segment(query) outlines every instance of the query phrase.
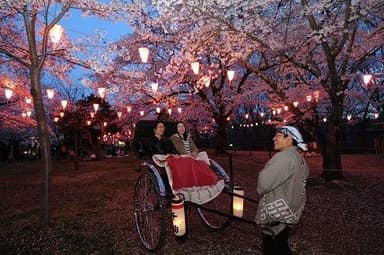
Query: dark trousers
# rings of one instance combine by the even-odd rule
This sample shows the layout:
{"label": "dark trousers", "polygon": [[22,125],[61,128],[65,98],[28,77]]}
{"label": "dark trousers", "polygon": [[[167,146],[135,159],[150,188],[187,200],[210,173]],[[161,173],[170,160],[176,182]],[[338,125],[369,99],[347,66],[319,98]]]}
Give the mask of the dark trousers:
{"label": "dark trousers", "polygon": [[262,234],[263,250],[263,254],[266,255],[290,255],[292,254],[288,244],[288,240],[290,229],[289,227],[285,227],[281,232],[274,236],[269,235],[265,234]]}

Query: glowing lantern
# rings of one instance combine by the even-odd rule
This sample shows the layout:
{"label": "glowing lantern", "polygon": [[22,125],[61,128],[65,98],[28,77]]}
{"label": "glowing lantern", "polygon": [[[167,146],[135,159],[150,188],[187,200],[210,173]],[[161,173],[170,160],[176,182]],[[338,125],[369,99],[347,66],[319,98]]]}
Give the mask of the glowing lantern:
{"label": "glowing lantern", "polygon": [[140,116],[144,116],[145,114],[145,112],[144,111],[140,111]]}
{"label": "glowing lantern", "polygon": [[283,121],[285,124],[287,122],[285,118]]}
{"label": "glowing lantern", "polygon": [[148,61],[149,53],[149,49],[145,47],[141,47],[137,50],[139,50],[139,54],[142,62],[145,63],[149,62]]}
{"label": "glowing lantern", "polygon": [[227,73],[227,77],[230,82],[234,79],[235,71],[233,70],[228,70]]}
{"label": "glowing lantern", "polygon": [[182,111],[182,108],[180,107],[178,107],[177,110],[180,115]]}
{"label": "glowing lantern", "polygon": [[25,112],[23,112],[22,115],[23,119],[24,118],[27,116]]}
{"label": "glowing lantern", "polygon": [[8,100],[12,97],[13,93],[12,89],[8,88],[6,88],[4,89],[5,95],[5,96]]}
{"label": "glowing lantern", "polygon": [[176,236],[180,237],[186,234],[186,227],[185,214],[184,203],[183,199],[182,199],[177,196],[176,197],[172,199],[171,209],[172,213],[172,218],[174,233]]}
{"label": "glowing lantern", "polygon": [[192,61],[191,66],[193,73],[197,75],[198,74],[199,74],[200,63],[196,61],[197,62],[193,62]]}
{"label": "glowing lantern", "polygon": [[315,101],[318,102],[320,94],[320,92],[319,91],[315,91],[314,94]]}
{"label": "glowing lantern", "polygon": [[262,117],[264,117],[265,113],[264,115],[264,112],[261,112],[260,115]]}
{"label": "glowing lantern", "polygon": [[54,118],[54,122],[58,122],[59,118],[60,117],[55,116]]}
{"label": "glowing lantern", "polygon": [[67,108],[68,101],[66,100],[61,100],[61,104],[63,109],[65,110],[66,106]]}
{"label": "glowing lantern", "polygon": [[275,115],[276,115],[276,110],[273,110],[272,114]]}
{"label": "glowing lantern", "polygon": [[97,112],[99,108],[99,104],[98,103],[95,103],[94,102],[93,107],[95,111],[96,112]]}
{"label": "glowing lantern", "polygon": [[131,113],[132,109],[132,107],[131,106],[127,106],[127,112],[130,113]]}
{"label": "glowing lantern", "polygon": [[107,122],[103,122],[103,126],[106,127],[108,123]]}
{"label": "glowing lantern", "polygon": [[379,118],[379,113],[375,113],[374,115],[375,119]]}
{"label": "glowing lantern", "polygon": [[210,85],[210,77],[206,77],[204,80],[205,87],[207,87],[207,89]]}
{"label": "glowing lantern", "polygon": [[364,75],[363,76],[363,82],[365,86],[368,86],[371,81],[373,77],[374,76],[370,74],[366,74]]}
{"label": "glowing lantern", "polygon": [[119,111],[117,113],[118,118],[121,119],[122,115],[122,113],[123,112]]}
{"label": "glowing lantern", "polygon": [[91,125],[91,121],[89,119],[87,122],[88,127],[89,126]]}
{"label": "glowing lantern", "polygon": [[288,106],[284,106],[284,110],[287,111],[288,111]]}
{"label": "glowing lantern", "polygon": [[158,89],[158,83],[157,82],[153,82],[152,81],[151,86],[153,93],[156,93]]}
{"label": "glowing lantern", "polygon": [[327,122],[327,118],[325,116],[323,119],[324,124],[325,123]]}
{"label": "glowing lantern", "polygon": [[280,114],[281,112],[281,108],[278,108],[277,110],[277,114]]}
{"label": "glowing lantern", "polygon": [[255,126],[258,126],[258,123],[255,123]]}
{"label": "glowing lantern", "polygon": [[171,115],[172,113],[172,109],[170,107],[168,110],[168,114]]}
{"label": "glowing lantern", "polygon": [[347,115],[347,119],[349,122],[352,118],[352,115],[350,114]]}
{"label": "glowing lantern", "polygon": [[55,44],[59,42],[61,38],[64,31],[63,27],[60,25],[56,24],[50,29],[49,34],[50,38],[53,43],[55,43]]}
{"label": "glowing lantern", "polygon": [[101,98],[104,98],[105,96],[106,88],[104,87],[99,87],[98,89],[98,93]]}
{"label": "glowing lantern", "polygon": [[250,125],[250,127],[253,127],[254,126],[252,122]]}
{"label": "glowing lantern", "polygon": [[239,186],[234,186],[233,194],[234,192],[233,199],[233,206],[232,204],[233,211],[233,215],[238,217],[242,217],[243,215],[244,199],[241,197],[235,196],[237,195],[244,196],[244,192],[242,188]]}
{"label": "glowing lantern", "polygon": [[310,102],[311,102],[312,98],[312,97],[313,96],[310,95],[306,96],[307,101]]}
{"label": "glowing lantern", "polygon": [[299,102],[298,101],[294,101],[296,102],[293,102],[293,104],[295,108],[298,107]]}
{"label": "glowing lantern", "polygon": [[227,121],[231,121],[229,120],[231,119],[229,115],[227,118]]}
{"label": "glowing lantern", "polygon": [[54,89],[50,88],[46,89],[46,91],[48,99],[52,99],[54,96],[54,91],[55,93]]}
{"label": "glowing lantern", "polygon": [[64,112],[60,112],[60,114],[59,114],[62,119],[64,116]]}
{"label": "glowing lantern", "polygon": [[247,114],[249,113],[245,114],[245,119],[248,119],[249,118],[249,114]]}
{"label": "glowing lantern", "polygon": [[32,99],[28,97],[25,99],[25,100],[27,104],[31,104],[32,103]]}
{"label": "glowing lantern", "polygon": [[268,123],[271,123],[272,122],[271,119],[268,119]]}
{"label": "glowing lantern", "polygon": [[31,117],[32,112],[29,110],[26,112],[26,115],[29,117]]}
{"label": "glowing lantern", "polygon": [[94,118],[95,114],[94,112],[90,112],[91,119],[92,118]]}
{"label": "glowing lantern", "polygon": [[156,113],[159,114],[160,114],[161,110],[161,108],[160,107],[156,107]]}

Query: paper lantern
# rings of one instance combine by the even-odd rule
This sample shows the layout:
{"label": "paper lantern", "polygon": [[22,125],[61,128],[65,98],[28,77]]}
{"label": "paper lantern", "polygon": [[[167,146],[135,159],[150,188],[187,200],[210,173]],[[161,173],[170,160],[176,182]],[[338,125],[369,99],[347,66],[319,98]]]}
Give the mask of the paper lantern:
{"label": "paper lantern", "polygon": [[6,99],[8,100],[12,97],[13,93],[13,90],[9,88],[5,88],[4,90]]}
{"label": "paper lantern", "polygon": [[264,113],[263,111],[262,113],[261,111],[260,116],[263,118],[265,114]]}
{"label": "paper lantern", "polygon": [[60,112],[60,114],[59,114],[62,119],[64,116],[64,112]]}
{"label": "paper lantern", "polygon": [[29,109],[26,113],[27,116],[30,117],[31,117],[32,113]]}
{"label": "paper lantern", "polygon": [[177,110],[180,115],[182,111],[182,108],[180,107],[178,107]]}
{"label": "paper lantern", "polygon": [[350,114],[347,115],[347,119],[349,122],[352,118],[352,115]]}
{"label": "paper lantern", "polygon": [[56,24],[50,29],[49,34],[50,38],[53,43],[58,43],[60,40],[64,31],[63,27],[60,25]]}
{"label": "paper lantern", "polygon": [[233,70],[228,70],[227,73],[227,77],[230,82],[234,79],[235,71]]}
{"label": "paper lantern", "polygon": [[54,118],[54,122],[58,122],[59,118],[60,117],[55,116]]}
{"label": "paper lantern", "polygon": [[306,96],[307,101],[310,102],[311,102],[312,98],[312,97],[313,96],[310,95]]}
{"label": "paper lantern", "polygon": [[200,63],[196,61],[197,62],[193,62],[192,61],[191,66],[193,73],[197,75],[198,74],[199,74]]}
{"label": "paper lantern", "polygon": [[183,199],[182,199],[177,196],[175,196],[172,200],[171,208],[172,214],[173,230],[175,235],[179,237],[184,236],[186,233],[186,227],[185,212],[184,203]]}
{"label": "paper lantern", "polygon": [[245,119],[248,119],[249,118],[249,114],[247,114],[249,113],[245,114]]}
{"label": "paper lantern", "polygon": [[139,54],[142,62],[145,63],[149,62],[148,61],[149,53],[149,49],[145,47],[141,47],[137,50],[139,50]]}
{"label": "paper lantern", "polygon": [[119,111],[117,113],[118,118],[121,119],[122,115],[122,113],[123,112]]}
{"label": "paper lantern", "polygon": [[86,120],[88,121],[86,122],[89,127],[91,125],[91,121],[90,120]]}
{"label": "paper lantern", "polygon": [[161,111],[161,108],[160,107],[156,107],[156,112],[158,115]]}
{"label": "paper lantern", "polygon": [[106,127],[108,123],[107,122],[103,122],[103,126]]}
{"label": "paper lantern", "polygon": [[95,114],[94,112],[90,112],[90,117],[93,118],[94,118]]}
{"label": "paper lantern", "polygon": [[158,89],[158,83],[157,82],[153,82],[152,81],[151,86],[153,93],[156,93]]}
{"label": "paper lantern", "polygon": [[288,106],[284,106],[284,110],[287,111],[288,111]]}
{"label": "paper lantern", "polygon": [[295,108],[298,107],[299,102],[298,101],[294,101],[296,102],[293,102],[293,104]]}
{"label": "paper lantern", "polygon": [[26,99],[25,100],[27,104],[31,104],[32,103],[32,99],[30,97],[26,97]]}
{"label": "paper lantern", "polygon": [[93,104],[94,111],[97,112],[99,108],[99,104],[98,103],[94,103],[96,104]]}
{"label": "paper lantern", "polygon": [[132,107],[131,106],[127,106],[127,112],[130,113],[131,113],[132,109]]}
{"label": "paper lantern", "polygon": [[363,78],[363,82],[365,86],[368,86],[371,81],[373,77],[374,76],[370,74],[366,74],[361,78]]}
{"label": "paper lantern", "polygon": [[50,88],[46,89],[46,91],[48,99],[52,99],[54,96],[54,91],[55,93],[54,89]]}
{"label": "paper lantern", "polygon": [[145,112],[144,111],[140,111],[140,116],[144,116],[145,114]]}
{"label": "paper lantern", "polygon": [[106,88],[104,87],[99,87],[98,90],[99,97],[104,98],[105,96]]}
{"label": "paper lantern", "polygon": [[66,100],[61,100],[61,104],[63,109],[65,110],[66,106],[67,108],[68,101]]}
{"label": "paper lantern", "polygon": [[242,217],[243,215],[244,199],[241,197],[236,196],[236,194],[242,196],[244,196],[244,192],[242,188],[239,186],[234,186],[233,193],[234,193],[233,198],[233,215],[238,217]]}

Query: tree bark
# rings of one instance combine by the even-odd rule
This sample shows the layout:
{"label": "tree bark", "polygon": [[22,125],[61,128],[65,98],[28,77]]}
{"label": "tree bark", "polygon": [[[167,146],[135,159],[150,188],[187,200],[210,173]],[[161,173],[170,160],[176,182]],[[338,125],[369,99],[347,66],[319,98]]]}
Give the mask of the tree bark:
{"label": "tree bark", "polygon": [[31,83],[31,92],[34,102],[34,106],[37,124],[41,155],[42,159],[41,178],[41,206],[40,221],[43,228],[47,228],[49,223],[49,190],[51,181],[50,172],[52,168],[51,156],[50,151],[50,144],[48,124],[47,116],[45,115],[43,99],[42,91],[41,86],[41,76],[39,68],[32,65],[30,69]]}
{"label": "tree bark", "polygon": [[218,126],[217,128],[217,132],[215,144],[215,153],[218,154],[226,154],[228,136],[227,131],[227,123],[225,119],[221,117],[215,120]]}
{"label": "tree bark", "polygon": [[[76,171],[79,170],[78,158],[79,144],[78,146],[79,142],[79,139],[78,134],[75,130],[74,139],[74,159],[73,157],[74,162],[74,166]],[[80,136],[81,138],[81,135]]]}
{"label": "tree bark", "polygon": [[343,98],[341,95],[333,104],[333,110],[328,127],[328,132],[327,132],[325,148],[323,151],[323,168],[322,177],[328,180],[336,179],[340,179],[343,177],[341,155],[341,147],[343,123],[342,124],[343,102]]}

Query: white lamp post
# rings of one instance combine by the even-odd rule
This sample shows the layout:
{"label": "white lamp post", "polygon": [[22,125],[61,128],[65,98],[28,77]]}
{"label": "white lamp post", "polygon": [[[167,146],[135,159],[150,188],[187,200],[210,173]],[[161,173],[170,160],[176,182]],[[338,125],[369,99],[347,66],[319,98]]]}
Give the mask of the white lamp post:
{"label": "white lamp post", "polygon": [[242,188],[239,186],[234,186],[234,188],[233,193],[235,194],[233,197],[233,206],[232,204],[233,210],[233,215],[238,217],[242,217],[243,215],[244,199],[241,197],[236,196],[236,194],[242,196],[244,196],[244,192]]}
{"label": "white lamp post", "polygon": [[142,62],[145,63],[149,62],[148,61],[149,53],[149,49],[145,47],[141,47],[137,50],[139,50],[139,54]]}

